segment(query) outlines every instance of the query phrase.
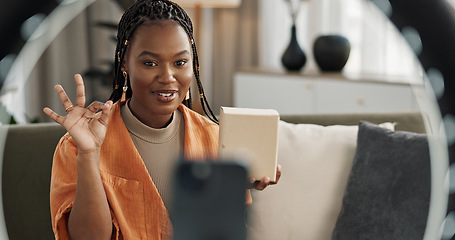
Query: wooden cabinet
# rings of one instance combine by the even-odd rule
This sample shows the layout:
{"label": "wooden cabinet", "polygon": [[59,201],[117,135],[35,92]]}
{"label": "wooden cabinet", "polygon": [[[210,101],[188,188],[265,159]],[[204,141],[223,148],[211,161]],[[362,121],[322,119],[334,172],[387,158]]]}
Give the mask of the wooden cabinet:
{"label": "wooden cabinet", "polygon": [[[341,74],[313,74],[289,73],[278,71],[266,71],[255,69],[236,72],[234,76],[234,106],[238,107],[261,108],[269,108],[277,110],[281,114],[324,113],[362,113],[385,112],[414,111],[418,110],[418,105],[413,92],[413,87],[419,87],[419,78],[402,78],[355,76],[349,76]],[[417,83],[411,86],[410,82]]]}

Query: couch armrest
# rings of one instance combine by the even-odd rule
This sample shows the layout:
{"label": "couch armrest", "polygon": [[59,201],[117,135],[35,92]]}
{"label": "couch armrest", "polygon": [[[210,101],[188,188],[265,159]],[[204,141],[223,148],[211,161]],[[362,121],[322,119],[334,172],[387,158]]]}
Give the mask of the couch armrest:
{"label": "couch armrest", "polygon": [[7,133],[3,157],[2,178],[2,193],[3,207],[8,235],[10,239],[54,239],[51,225],[50,206],[50,182],[53,154],[56,146],[61,136],[66,132],[64,128],[57,124],[51,123],[41,123],[39,124],[15,125],[1,126],[1,128],[6,128]]}

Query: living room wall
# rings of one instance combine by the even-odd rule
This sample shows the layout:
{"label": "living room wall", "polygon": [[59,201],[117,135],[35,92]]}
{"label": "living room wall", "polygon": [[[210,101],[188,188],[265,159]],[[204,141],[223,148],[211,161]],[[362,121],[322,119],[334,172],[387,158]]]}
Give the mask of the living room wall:
{"label": "living room wall", "polygon": [[[201,76],[209,101],[216,113],[220,106],[233,106],[233,73],[247,67],[282,69],[280,58],[289,41],[291,19],[284,0],[244,0],[238,9],[203,9],[200,28],[200,38],[197,42],[201,60]],[[308,59],[303,71],[318,71],[312,55],[312,45],[316,37],[323,34],[340,34],[346,36],[351,43],[351,55],[344,71],[350,73],[385,75],[403,75],[414,74],[420,71],[416,60],[403,38],[381,13],[368,1],[348,0],[322,0],[318,1],[303,1],[297,21],[298,40]],[[72,76],[76,73],[83,73],[95,68],[104,71],[109,71],[107,61],[112,61],[115,44],[110,39],[116,32],[96,25],[99,21],[117,23],[123,10],[113,0],[97,0],[78,16],[62,31],[45,52],[27,81],[24,101],[28,119],[37,118],[41,121],[50,121],[40,110],[45,106],[60,110],[61,106],[57,97],[53,92],[53,85],[60,83],[68,89],[74,89],[74,82]],[[92,100],[104,100],[109,96],[111,85],[105,80],[87,77],[87,95]],[[188,13],[194,18],[194,9],[188,8]],[[68,91],[70,97],[75,93]]]}

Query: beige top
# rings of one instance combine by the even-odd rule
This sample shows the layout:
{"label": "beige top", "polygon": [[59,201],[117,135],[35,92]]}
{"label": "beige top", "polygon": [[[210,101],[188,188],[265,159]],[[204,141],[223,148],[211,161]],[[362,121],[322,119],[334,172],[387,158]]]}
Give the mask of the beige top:
{"label": "beige top", "polygon": [[121,114],[126,127],[131,137],[134,144],[142,159],[168,211],[171,207],[172,181],[174,172],[174,168],[180,154],[182,153],[184,145],[184,127],[183,115],[178,109],[174,113],[171,122],[167,127],[159,129],[152,128],[146,125],[134,116],[129,107],[129,101],[125,105],[121,107]]}

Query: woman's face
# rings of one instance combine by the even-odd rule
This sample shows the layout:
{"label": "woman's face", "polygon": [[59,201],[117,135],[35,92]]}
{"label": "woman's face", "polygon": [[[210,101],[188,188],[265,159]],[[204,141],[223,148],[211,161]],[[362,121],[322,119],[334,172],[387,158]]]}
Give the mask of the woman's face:
{"label": "woman's face", "polygon": [[170,20],[157,20],[150,22],[146,22],[137,29],[129,43],[126,57],[122,69],[128,73],[133,94],[130,103],[130,107],[134,115],[141,121],[150,127],[159,128],[164,127],[169,121],[173,113],[179,105],[184,99],[189,89],[191,81],[193,77],[192,50],[187,34],[179,24]]}

